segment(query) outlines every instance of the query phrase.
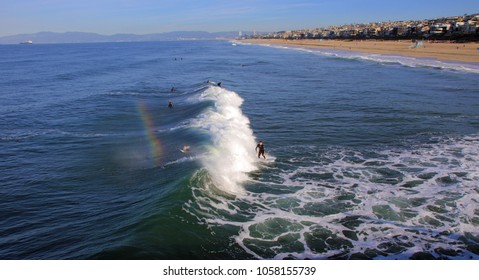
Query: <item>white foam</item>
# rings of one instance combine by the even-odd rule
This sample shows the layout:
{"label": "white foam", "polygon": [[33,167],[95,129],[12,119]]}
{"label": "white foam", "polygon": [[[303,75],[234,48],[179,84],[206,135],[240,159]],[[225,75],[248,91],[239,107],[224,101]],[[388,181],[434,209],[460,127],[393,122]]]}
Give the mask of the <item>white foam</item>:
{"label": "white foam", "polygon": [[281,49],[287,49],[306,52],[323,56],[363,60],[376,62],[386,64],[399,64],[408,67],[417,68],[415,67],[433,68],[445,70],[449,70],[479,74],[479,63],[470,63],[462,62],[444,61],[435,59],[410,57],[397,55],[375,54],[370,54],[358,52],[332,49],[308,49],[300,47],[282,46],[264,44],[260,44],[261,46],[278,48]]}
{"label": "white foam", "polygon": [[57,129],[35,129],[31,130],[27,129],[14,129],[7,132],[9,133],[4,135],[0,134],[0,141],[15,141],[28,139],[32,138],[34,139],[39,136],[67,136],[83,138],[95,138],[113,136],[118,136],[122,134],[100,133],[84,133],[70,132]]}
{"label": "white foam", "polygon": [[236,195],[245,193],[241,184],[248,179],[246,172],[257,170],[255,152],[255,139],[252,131],[249,125],[249,119],[242,112],[240,107],[244,100],[236,93],[220,87],[210,86],[199,96],[199,100],[210,100],[214,101],[214,105],[192,122],[192,126],[198,128],[205,130],[212,136],[212,143],[207,156],[201,159],[202,163],[215,183],[215,187],[227,193]]}
{"label": "white foam", "polygon": [[188,156],[182,157],[176,160],[168,162],[163,165],[163,167],[167,167],[167,166],[179,164],[189,162],[195,162],[205,156],[203,155],[194,155],[192,156]]}
{"label": "white foam", "polygon": [[[196,206],[200,208],[202,220],[209,225],[229,225],[238,227],[238,233],[234,238],[238,245],[255,258],[270,258],[279,259],[289,257],[322,259],[342,254],[349,256],[355,253],[364,253],[366,249],[383,251],[375,259],[408,258],[417,252],[426,251],[438,258],[445,257],[439,253],[443,248],[462,252],[456,256],[446,257],[461,259],[475,256],[465,249],[459,237],[478,232],[477,211],[479,204],[477,197],[479,174],[477,167],[479,160],[479,136],[461,138],[433,140],[433,144],[422,145],[405,149],[386,149],[366,152],[334,147],[324,150],[311,147],[300,149],[283,148],[291,150],[308,150],[308,157],[302,153],[290,161],[292,165],[271,172],[282,178],[282,185],[266,180],[253,182],[265,186],[262,192],[249,192],[236,199],[197,197]],[[347,218],[358,219],[358,223],[351,228],[344,222]],[[356,241],[346,234],[352,231],[357,237]],[[413,180],[420,181],[418,185],[405,185]],[[337,248],[338,242],[347,247]],[[323,177],[318,175],[327,173],[332,175]],[[194,204],[189,204],[190,213]]]}

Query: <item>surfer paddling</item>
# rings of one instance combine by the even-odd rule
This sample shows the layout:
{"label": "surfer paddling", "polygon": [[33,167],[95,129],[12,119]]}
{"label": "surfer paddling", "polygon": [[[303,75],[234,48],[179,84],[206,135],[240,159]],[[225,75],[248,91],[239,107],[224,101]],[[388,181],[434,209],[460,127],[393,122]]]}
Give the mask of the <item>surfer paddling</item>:
{"label": "surfer paddling", "polygon": [[221,82],[216,82],[216,83],[209,80],[207,80],[207,84],[215,85],[219,87],[221,87]]}
{"label": "surfer paddling", "polygon": [[185,145],[180,149],[179,150],[184,153],[185,153],[189,152],[190,148],[190,146],[186,145]]}
{"label": "surfer paddling", "polygon": [[263,142],[261,141],[260,140],[255,149],[255,151],[258,151],[258,158],[260,158],[260,156],[263,156],[264,159],[266,159],[265,155],[265,151]]}

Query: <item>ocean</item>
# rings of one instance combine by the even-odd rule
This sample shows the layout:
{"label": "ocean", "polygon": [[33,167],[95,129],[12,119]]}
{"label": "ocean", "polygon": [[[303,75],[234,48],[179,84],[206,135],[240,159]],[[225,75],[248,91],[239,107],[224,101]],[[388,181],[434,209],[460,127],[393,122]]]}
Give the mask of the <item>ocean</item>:
{"label": "ocean", "polygon": [[[423,259],[479,259],[479,65],[395,56],[246,44],[223,41],[173,41],[165,42],[28,45],[1,45],[0,53],[0,259],[6,259]],[[258,159],[254,148],[260,139],[265,143],[266,159]]]}

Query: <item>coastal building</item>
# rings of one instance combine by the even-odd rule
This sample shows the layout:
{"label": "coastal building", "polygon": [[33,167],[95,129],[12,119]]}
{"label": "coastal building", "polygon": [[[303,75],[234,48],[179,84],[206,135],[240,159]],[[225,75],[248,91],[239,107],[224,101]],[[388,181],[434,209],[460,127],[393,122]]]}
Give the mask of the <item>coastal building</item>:
{"label": "coastal building", "polygon": [[391,38],[398,39],[404,38],[413,39],[422,39],[426,38],[443,39],[463,39],[479,41],[479,14],[474,14],[470,15],[456,16],[426,20],[393,21],[358,24],[350,24],[338,26],[331,26],[323,28],[318,28],[302,30],[283,31],[259,35],[255,34],[253,38],[282,39],[298,40],[301,39],[320,39],[324,38],[329,39],[339,38],[348,39],[387,39]]}

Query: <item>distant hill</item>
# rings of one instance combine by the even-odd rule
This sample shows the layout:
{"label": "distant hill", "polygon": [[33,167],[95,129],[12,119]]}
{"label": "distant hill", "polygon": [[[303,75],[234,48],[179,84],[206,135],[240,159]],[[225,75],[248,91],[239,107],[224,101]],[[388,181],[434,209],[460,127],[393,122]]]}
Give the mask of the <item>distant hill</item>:
{"label": "distant hill", "polygon": [[[102,42],[128,42],[151,41],[177,40],[188,39],[216,39],[221,38],[232,39],[238,37],[238,31],[224,32],[215,32],[213,33],[201,31],[177,31],[175,32],[170,32],[140,35],[132,34],[125,34],[103,35],[94,33],[78,32],[67,32],[63,33],[49,32],[42,32],[31,34],[23,34],[0,37],[0,44],[18,44],[30,40],[35,44],[73,43]],[[248,35],[252,32],[243,32],[243,35]]]}

